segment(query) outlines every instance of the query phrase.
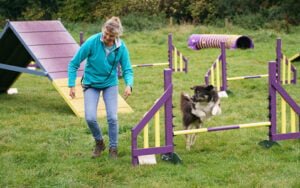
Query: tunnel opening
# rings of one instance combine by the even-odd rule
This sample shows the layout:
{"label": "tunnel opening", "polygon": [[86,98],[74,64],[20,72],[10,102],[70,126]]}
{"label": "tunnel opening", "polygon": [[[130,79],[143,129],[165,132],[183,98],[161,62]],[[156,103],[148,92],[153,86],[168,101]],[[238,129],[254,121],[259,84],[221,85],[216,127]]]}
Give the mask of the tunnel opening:
{"label": "tunnel opening", "polygon": [[238,38],[236,42],[236,48],[244,49],[253,48],[253,44],[251,39],[250,38],[245,36],[242,36]]}

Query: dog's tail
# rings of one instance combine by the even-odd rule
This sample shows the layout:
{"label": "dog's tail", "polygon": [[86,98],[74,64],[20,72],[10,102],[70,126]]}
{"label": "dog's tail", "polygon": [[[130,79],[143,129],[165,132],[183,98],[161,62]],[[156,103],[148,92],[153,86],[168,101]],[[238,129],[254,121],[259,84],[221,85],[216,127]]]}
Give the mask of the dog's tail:
{"label": "dog's tail", "polygon": [[191,97],[187,94],[185,93],[181,93],[181,98],[180,103],[181,111],[184,112],[190,111],[192,101]]}

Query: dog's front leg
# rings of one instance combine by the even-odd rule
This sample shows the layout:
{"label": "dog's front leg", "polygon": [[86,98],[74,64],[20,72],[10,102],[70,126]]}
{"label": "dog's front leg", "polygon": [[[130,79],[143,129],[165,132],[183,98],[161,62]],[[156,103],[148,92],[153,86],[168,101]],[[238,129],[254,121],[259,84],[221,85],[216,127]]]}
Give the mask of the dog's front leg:
{"label": "dog's front leg", "polygon": [[[195,133],[191,135],[191,146],[195,144],[196,140],[196,136],[197,136]],[[202,124],[200,120],[200,123],[195,123],[195,127],[198,129],[202,127]]]}
{"label": "dog's front leg", "polygon": [[[192,145],[193,145],[193,138],[194,140],[193,135],[196,135],[194,134],[187,134],[186,137],[186,149],[189,151],[190,150]],[[193,129],[194,125],[193,123],[189,125],[186,130],[190,130]]]}
{"label": "dog's front leg", "polygon": [[188,134],[186,136],[186,150],[190,151],[191,145],[191,136],[192,135]]}
{"label": "dog's front leg", "polygon": [[196,134],[192,134],[190,135],[191,137],[191,145],[190,143],[191,146],[195,144],[196,138]]}

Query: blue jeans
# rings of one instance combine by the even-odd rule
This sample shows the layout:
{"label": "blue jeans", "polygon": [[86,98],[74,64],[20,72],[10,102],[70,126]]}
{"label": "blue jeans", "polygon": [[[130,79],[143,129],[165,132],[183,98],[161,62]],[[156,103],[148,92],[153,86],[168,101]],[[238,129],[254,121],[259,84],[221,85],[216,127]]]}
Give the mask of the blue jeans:
{"label": "blue jeans", "polygon": [[84,91],[85,118],[89,128],[90,129],[95,140],[101,140],[103,139],[101,129],[97,121],[97,110],[100,94],[102,91],[103,98],[105,105],[107,117],[109,140],[109,146],[112,148],[117,148],[118,142],[118,120],[117,116],[118,104],[118,86],[114,86],[102,89],[94,88],[89,88]]}

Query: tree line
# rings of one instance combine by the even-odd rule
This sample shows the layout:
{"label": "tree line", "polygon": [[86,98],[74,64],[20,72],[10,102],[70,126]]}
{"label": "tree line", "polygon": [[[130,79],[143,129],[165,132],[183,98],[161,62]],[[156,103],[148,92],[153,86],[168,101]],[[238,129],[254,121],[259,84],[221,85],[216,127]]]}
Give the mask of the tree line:
{"label": "tree line", "polygon": [[259,28],[272,25],[298,25],[300,22],[300,0],[0,0],[0,18],[2,22],[6,19],[15,20],[45,20],[61,18],[65,21],[76,22],[95,22],[103,20],[113,15],[124,17],[129,16],[137,18],[149,18],[162,17],[168,20],[171,18],[174,23],[211,24],[217,25],[223,24],[225,20],[231,23],[244,27]]}

